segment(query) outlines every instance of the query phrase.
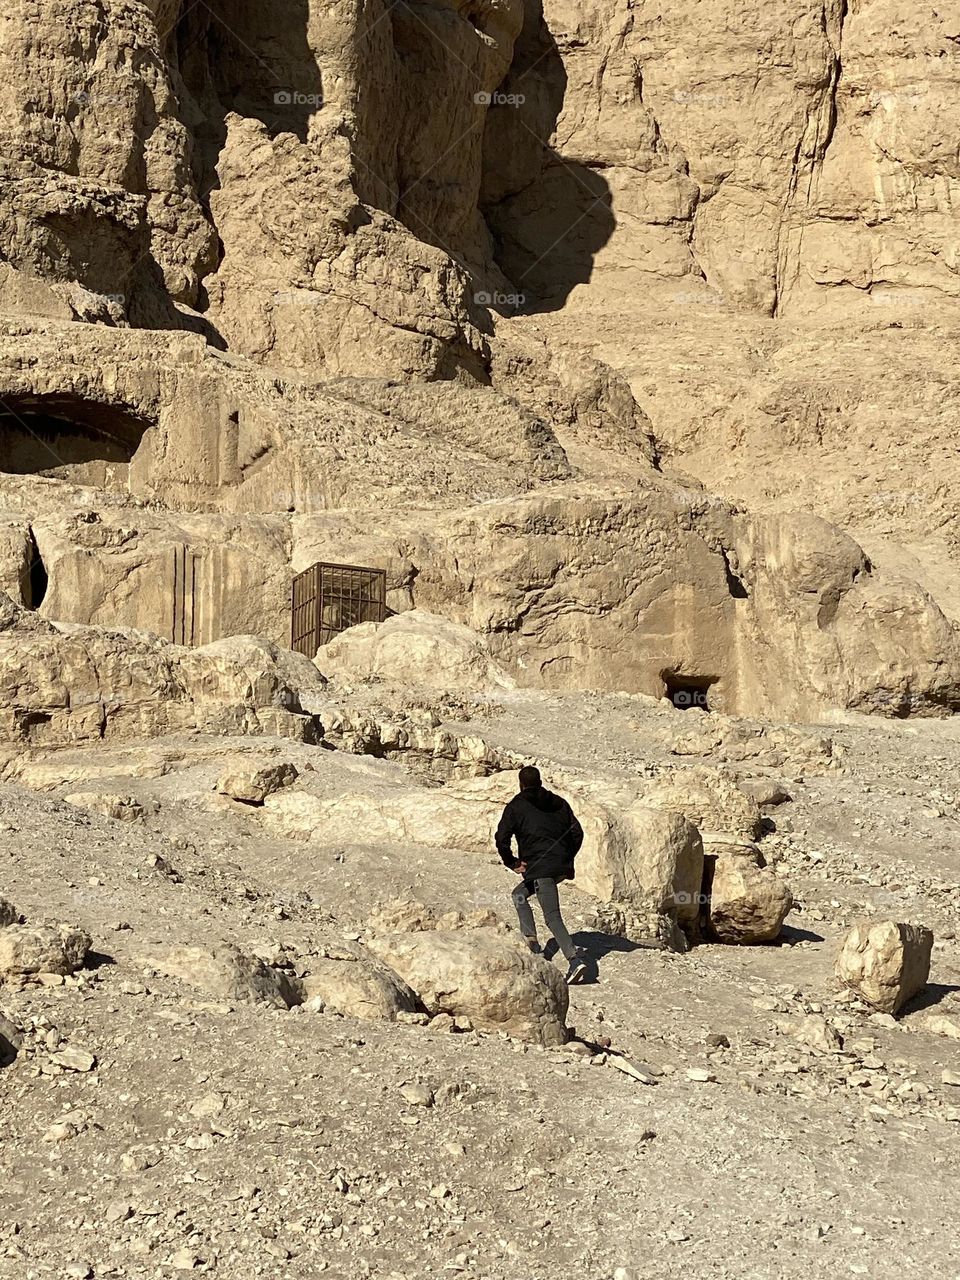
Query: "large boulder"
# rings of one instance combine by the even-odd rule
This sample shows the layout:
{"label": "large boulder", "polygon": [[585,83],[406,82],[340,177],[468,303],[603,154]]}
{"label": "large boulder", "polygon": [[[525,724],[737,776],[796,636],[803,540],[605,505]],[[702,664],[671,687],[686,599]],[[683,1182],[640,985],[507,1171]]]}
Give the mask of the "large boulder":
{"label": "large boulder", "polygon": [[911,997],[923,989],[928,979],[933,941],[933,932],[921,926],[885,920],[877,922],[868,921],[855,924],[845,938],[837,958],[835,972],[841,984],[855,992],[860,998],[880,1012],[896,1014]]}
{"label": "large boulder", "polygon": [[178,946],[148,951],[141,956],[142,961],[157,972],[180,979],[220,999],[248,1003],[265,1003],[278,1008],[289,1008],[301,1002],[302,996],[297,984],[284,973],[266,964],[257,957],[248,955],[232,944],[221,944],[210,947],[194,946]]}
{"label": "large boulder", "polygon": [[217,792],[240,802],[259,805],[270,795],[281,788],[292,784],[299,775],[297,768],[291,762],[239,762],[228,768],[218,777],[215,786]]}
{"label": "large boulder", "polygon": [[566,1039],[565,1019],[568,1006],[568,989],[558,969],[503,933],[488,928],[386,934],[369,940],[370,948],[411,986],[428,1012],[467,1017],[476,1028],[504,1032],[541,1045],[562,1045]]}
{"label": "large boulder", "polygon": [[412,610],[395,615],[382,623],[364,623],[350,628],[320,648],[316,657],[317,667],[326,677],[339,675],[355,679],[377,679],[394,684],[445,690],[478,691],[493,688],[511,688],[515,683],[492,657],[485,639],[466,626],[423,610]]}
{"label": "large boulder", "polygon": [[641,801],[616,814],[598,805],[579,806],[585,833],[584,845],[576,861],[576,886],[605,903],[615,903],[647,908],[676,919],[682,928],[693,924],[698,914],[698,899],[703,877],[703,848],[697,828],[680,814],[657,810]]}
{"label": "large boulder", "polygon": [[11,924],[0,930],[0,976],[20,976],[41,973],[69,975],[82,967],[92,944],[90,936],[80,929],[65,924],[32,926]]}
{"label": "large boulder", "polygon": [[320,958],[309,961],[309,968],[300,981],[304,1001],[319,998],[326,1008],[342,1014],[363,1019],[395,1021],[399,1012],[415,1012],[418,1007],[417,997],[407,984],[392,970],[370,957],[360,955],[351,959]]}
{"label": "large boulder", "polygon": [[[269,734],[313,741],[318,733],[316,718],[301,711],[299,675],[286,652],[258,637],[234,636],[195,649],[171,644],[143,632],[48,622],[0,594],[0,740],[49,747],[90,740],[149,737],[178,732]],[[323,687],[315,669],[307,663],[318,687]]]}
{"label": "large boulder", "polygon": [[785,918],[793,904],[792,896],[786,885],[772,872],[757,865],[750,856],[721,852],[713,861],[709,898],[709,923],[711,932],[718,941],[736,944],[764,943],[775,940],[779,935]]}

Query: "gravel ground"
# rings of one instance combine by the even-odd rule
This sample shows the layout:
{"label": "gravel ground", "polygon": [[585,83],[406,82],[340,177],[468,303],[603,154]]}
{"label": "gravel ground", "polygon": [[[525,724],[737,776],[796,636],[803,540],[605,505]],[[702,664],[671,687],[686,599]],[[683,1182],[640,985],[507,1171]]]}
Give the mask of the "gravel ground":
{"label": "gravel ground", "polygon": [[[793,799],[771,812],[761,849],[799,898],[781,944],[749,949],[702,945],[683,955],[642,948],[583,930],[589,900],[565,888],[566,913],[598,960],[598,981],[572,989],[569,1021],[588,1039],[603,1037],[657,1074],[649,1086],[567,1049],[542,1050],[490,1034],[465,1034],[219,1001],[143,966],[144,943],[232,940],[245,948],[308,950],[358,934],[374,904],[401,894],[445,909],[495,906],[508,921],[511,880],[495,860],[419,848],[306,845],[266,834],[254,810],[221,811],[211,800],[211,782],[252,740],[187,740],[57,753],[29,763],[52,789],[0,786],[0,891],[29,918],[78,922],[93,936],[97,966],[59,985],[0,986],[0,1010],[27,1031],[25,1050],[0,1076],[0,1277],[160,1277],[192,1272],[239,1280],[249,1277],[419,1277],[446,1272],[482,1280],[637,1280],[641,1277],[960,1276],[960,1248],[949,1225],[960,1190],[960,1089],[941,1080],[960,1065],[960,1043],[925,1029],[931,1012],[960,1019],[958,727],[952,721],[908,724],[855,723],[799,730],[832,737],[840,769],[786,759],[777,769],[671,752],[677,738],[711,719],[633,697],[525,694],[463,705],[451,726],[562,769],[615,778],[647,768],[707,763],[781,779]],[[846,925],[869,914],[928,924],[937,935],[930,986],[895,1026],[841,995],[832,978],[833,957]],[[329,790],[396,779],[402,763],[259,740],[254,745],[317,769],[310,786]],[[120,791],[147,805],[141,821],[121,823],[63,802],[76,790]],[[818,1054],[795,1036],[806,1014],[825,1015],[845,1037],[841,1054]],[[95,1056],[89,1071],[56,1065],[65,1045]],[[413,1105],[400,1090],[411,1082],[428,1085],[434,1105]]]}

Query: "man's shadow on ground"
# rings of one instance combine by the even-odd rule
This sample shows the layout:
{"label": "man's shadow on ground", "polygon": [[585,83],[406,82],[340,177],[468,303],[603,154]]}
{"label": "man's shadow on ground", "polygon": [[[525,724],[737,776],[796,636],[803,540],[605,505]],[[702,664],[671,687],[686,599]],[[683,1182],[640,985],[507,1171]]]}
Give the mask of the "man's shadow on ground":
{"label": "man's shadow on ground", "polygon": [[[606,955],[613,952],[629,952],[650,948],[624,938],[599,932],[580,931],[573,935],[573,940],[583,953],[586,966],[586,972],[576,985],[593,985],[599,981],[599,962]],[[544,958],[550,960],[557,955],[559,949],[554,939],[550,939],[543,948]]]}

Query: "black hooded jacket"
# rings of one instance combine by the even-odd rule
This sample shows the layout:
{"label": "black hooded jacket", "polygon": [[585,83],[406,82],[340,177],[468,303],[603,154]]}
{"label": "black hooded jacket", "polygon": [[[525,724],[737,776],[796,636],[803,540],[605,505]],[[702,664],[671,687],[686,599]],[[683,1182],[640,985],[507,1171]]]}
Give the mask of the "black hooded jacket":
{"label": "black hooded jacket", "polygon": [[[542,787],[521,790],[505,807],[495,837],[497,850],[504,864],[514,870],[522,862],[526,863],[525,880],[534,880],[542,877],[567,878],[573,874],[573,861],[583,842],[583,830],[567,801]],[[519,858],[513,854],[511,841],[515,836]]]}

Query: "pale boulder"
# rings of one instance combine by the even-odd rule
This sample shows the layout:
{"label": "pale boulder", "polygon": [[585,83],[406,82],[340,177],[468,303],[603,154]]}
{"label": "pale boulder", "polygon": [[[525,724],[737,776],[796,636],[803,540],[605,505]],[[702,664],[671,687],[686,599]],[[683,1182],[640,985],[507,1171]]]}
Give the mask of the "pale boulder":
{"label": "pale boulder", "polygon": [[940,1014],[934,1014],[926,1017],[922,1024],[923,1029],[931,1033],[955,1040],[960,1041],[960,1017],[950,1017]]}
{"label": "pale boulder", "polygon": [[772,872],[757,865],[750,857],[721,852],[715,859],[709,897],[709,923],[711,932],[718,941],[735,944],[763,943],[775,940],[779,935],[785,918],[793,904],[792,895],[784,883]]}
{"label": "pale boulder", "polygon": [[218,778],[215,787],[217,792],[240,802],[259,805],[270,795],[295,781],[299,775],[297,768],[290,762],[267,762],[250,764],[240,763],[225,770]]}
{"label": "pale boulder", "polygon": [[674,917],[681,926],[693,924],[698,914],[698,899],[703,877],[703,848],[697,828],[680,814],[658,810],[641,801],[616,814],[597,805],[579,806],[585,833],[584,845],[576,861],[576,887],[604,902],[649,907],[657,912]]}
{"label": "pale boulder", "polygon": [[842,985],[852,990],[865,1002],[881,1013],[895,1015],[909,999],[923,989],[928,980],[933,942],[933,932],[921,926],[886,920],[862,922],[854,925],[845,938],[836,961],[835,972]]}
{"label": "pale boulder", "polygon": [[[142,819],[145,813],[145,806],[134,797],[107,793],[85,792],[77,792],[64,797],[67,803],[99,813],[104,816],[120,821],[133,822]],[[154,810],[160,807],[154,802]]]}
{"label": "pale boulder", "polygon": [[45,973],[69,975],[82,967],[92,944],[90,936],[80,929],[65,924],[32,926],[12,924],[0,930],[0,977]]}
{"label": "pale boulder", "polygon": [[387,934],[371,939],[368,946],[415,991],[428,1012],[468,1018],[477,1030],[500,1031],[542,1045],[565,1044],[568,989],[559,970],[500,932],[484,929]]}
{"label": "pale boulder", "polygon": [[297,983],[282,972],[267,965],[257,957],[246,954],[232,944],[220,944],[208,948],[199,946],[178,946],[146,952],[140,959],[152,969],[167,976],[180,979],[220,999],[249,1003],[265,1003],[278,1008],[289,1008],[300,1003],[302,999]]}
{"label": "pale boulder", "polygon": [[457,849],[464,852],[491,851],[497,818],[492,806],[465,802],[448,787],[440,790],[396,787],[380,793],[352,792],[320,797],[301,790],[286,790],[267,796],[263,808],[264,820],[270,829],[290,838],[361,844],[420,844],[428,847]]}
{"label": "pale boulder", "polygon": [[320,648],[316,657],[317,668],[327,677],[342,676],[353,679],[378,679],[388,683],[438,689],[468,691],[513,687],[514,681],[493,658],[484,638],[466,626],[423,610],[411,610],[394,616],[381,623],[364,623],[348,629]]}
{"label": "pale boulder", "polygon": [[328,1010],[363,1019],[395,1021],[400,1012],[414,1013],[419,1009],[416,995],[400,977],[386,966],[367,956],[358,956],[352,959],[311,959],[309,969],[299,982],[305,1003],[318,998]]}
{"label": "pale boulder", "polygon": [[803,1018],[794,1030],[794,1037],[802,1046],[820,1053],[835,1053],[842,1050],[843,1040],[836,1028],[819,1015],[811,1014]]}

